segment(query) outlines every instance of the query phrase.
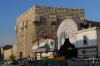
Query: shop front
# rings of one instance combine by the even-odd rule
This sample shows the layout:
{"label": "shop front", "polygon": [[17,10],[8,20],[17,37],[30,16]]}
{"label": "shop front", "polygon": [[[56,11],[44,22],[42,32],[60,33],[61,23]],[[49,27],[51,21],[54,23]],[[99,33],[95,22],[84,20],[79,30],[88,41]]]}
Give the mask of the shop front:
{"label": "shop front", "polygon": [[44,58],[44,57],[53,58],[54,54],[54,37],[45,37],[47,38],[42,38],[38,40],[33,41],[33,51],[35,54],[35,59],[40,60]]}

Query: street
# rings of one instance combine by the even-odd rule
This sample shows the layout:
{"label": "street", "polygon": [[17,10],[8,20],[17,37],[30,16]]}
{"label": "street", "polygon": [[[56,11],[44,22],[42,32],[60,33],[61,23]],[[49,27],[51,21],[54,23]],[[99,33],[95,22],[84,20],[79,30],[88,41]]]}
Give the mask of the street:
{"label": "street", "polygon": [[7,65],[4,64],[0,65],[1,66],[18,66],[16,65]]}
{"label": "street", "polygon": [[18,66],[16,65],[10,65],[0,64],[0,66]]}

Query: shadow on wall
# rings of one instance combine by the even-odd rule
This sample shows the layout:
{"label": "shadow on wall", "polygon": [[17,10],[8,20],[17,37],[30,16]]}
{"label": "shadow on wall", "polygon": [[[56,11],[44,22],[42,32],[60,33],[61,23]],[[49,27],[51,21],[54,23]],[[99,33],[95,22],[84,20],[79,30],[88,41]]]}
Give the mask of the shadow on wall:
{"label": "shadow on wall", "polygon": [[[87,40],[80,40],[76,41],[75,47],[78,49],[78,56],[83,57],[96,57],[97,56],[98,58],[98,53],[99,49],[98,51],[97,39],[89,39],[87,36]],[[86,53],[83,53],[83,49],[85,52]]]}
{"label": "shadow on wall", "polygon": [[2,60],[4,56],[1,54],[1,58]]}
{"label": "shadow on wall", "polygon": [[[97,39],[91,39],[91,40],[87,37],[88,38],[84,40],[80,40],[76,41],[75,46],[77,48],[84,47],[97,46]],[[82,39],[83,39],[83,38],[82,37]]]}
{"label": "shadow on wall", "polygon": [[[83,37],[80,39],[84,39],[84,40],[79,40],[75,42],[77,43],[74,43],[74,46],[77,48],[81,48],[82,51],[83,48],[83,50],[87,48],[89,51],[88,53],[90,55],[92,54],[90,53],[89,52],[91,52],[91,48],[99,48],[96,46],[98,46],[97,43],[97,39],[89,39],[87,36],[86,39],[83,38]],[[62,39],[64,38],[64,34],[67,35],[65,32],[62,32],[59,37],[60,45],[58,46],[62,47],[62,50],[64,50],[64,49],[61,44],[62,44]],[[67,49],[71,43],[67,43],[63,46],[65,47],[65,45]],[[98,50],[96,49],[95,54],[96,52],[96,56],[98,54]],[[88,48],[89,46],[90,48]],[[60,47],[60,49],[61,49],[61,48]],[[82,53],[83,52],[81,52],[81,53]],[[83,55],[84,55],[84,54],[83,53]]]}

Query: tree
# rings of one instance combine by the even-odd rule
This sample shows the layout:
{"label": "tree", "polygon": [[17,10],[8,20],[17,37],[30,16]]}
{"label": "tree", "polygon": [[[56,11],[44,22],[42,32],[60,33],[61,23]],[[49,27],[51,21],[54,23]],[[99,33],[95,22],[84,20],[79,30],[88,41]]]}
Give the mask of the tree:
{"label": "tree", "polygon": [[8,58],[13,59],[14,59],[14,55],[12,53],[10,57]]}

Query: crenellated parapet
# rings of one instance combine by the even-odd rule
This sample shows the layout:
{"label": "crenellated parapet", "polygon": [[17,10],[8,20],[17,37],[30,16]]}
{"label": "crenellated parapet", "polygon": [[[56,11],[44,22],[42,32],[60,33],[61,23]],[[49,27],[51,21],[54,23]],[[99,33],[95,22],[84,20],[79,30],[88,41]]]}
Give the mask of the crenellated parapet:
{"label": "crenellated parapet", "polygon": [[[54,7],[50,6],[46,6],[34,5],[34,6],[30,8],[30,9],[26,11],[18,17],[17,18],[17,25],[21,25],[21,27],[19,26],[22,30],[23,29],[22,25],[23,27],[23,23],[24,25],[25,23],[27,28],[27,21],[26,23],[27,20],[32,22],[36,22],[36,21],[40,23],[42,23],[46,21],[48,22],[48,21],[52,22],[50,21],[55,21],[58,23],[57,21],[59,21],[59,19],[62,20],[67,18],[71,18],[78,19],[86,20],[84,16],[84,9],[73,8],[61,7],[56,7],[52,6]],[[53,18],[50,17],[50,15],[56,16],[56,18],[55,16],[56,20]]]}
{"label": "crenellated parapet", "polygon": [[[71,11],[69,10],[74,11],[79,11],[79,9],[74,8],[70,8],[60,7],[56,7],[52,6],[54,7],[50,6],[44,6],[34,5],[36,6],[32,6],[36,8],[36,9],[40,9],[44,10],[49,9],[49,10],[53,9],[54,10],[59,10],[57,11],[62,10],[68,10]],[[85,9],[80,9],[83,10]]]}
{"label": "crenellated parapet", "polygon": [[18,19],[22,19],[23,17],[24,16],[29,13],[31,12],[35,12],[33,13],[36,14],[36,11],[47,11],[45,10],[52,11],[50,10],[55,11],[64,11],[72,13],[72,12],[75,13],[81,13],[82,17],[84,17],[84,9],[72,8],[59,7],[46,6],[45,6],[36,5],[34,6],[22,14],[18,17],[16,18]]}

